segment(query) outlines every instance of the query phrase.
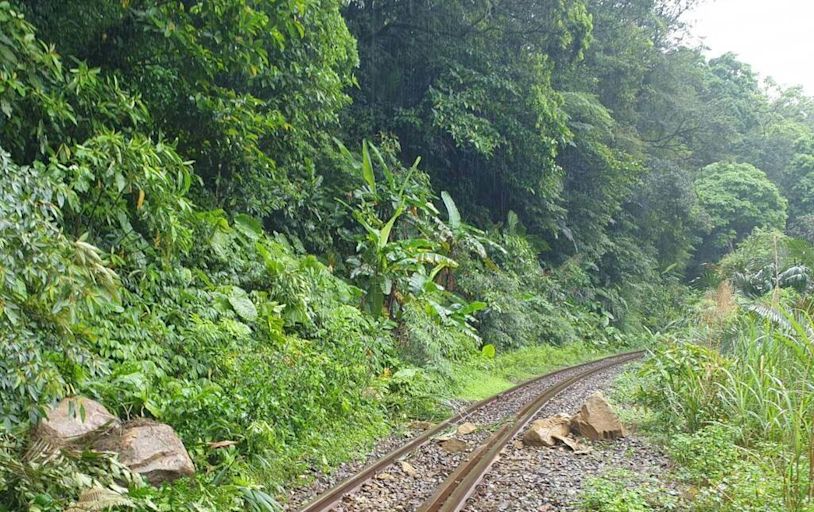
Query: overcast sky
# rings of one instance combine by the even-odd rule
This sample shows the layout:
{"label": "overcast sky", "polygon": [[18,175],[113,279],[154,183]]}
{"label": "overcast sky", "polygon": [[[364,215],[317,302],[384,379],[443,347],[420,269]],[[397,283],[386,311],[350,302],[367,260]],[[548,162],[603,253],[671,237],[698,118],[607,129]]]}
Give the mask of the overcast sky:
{"label": "overcast sky", "polygon": [[814,95],[814,0],[706,0],[703,4],[687,16],[686,20],[694,23],[693,32],[710,50],[710,56],[716,56],[731,51],[739,55],[740,59],[752,65],[754,69],[764,75],[772,76],[779,83],[785,85],[803,85],[808,95]]}

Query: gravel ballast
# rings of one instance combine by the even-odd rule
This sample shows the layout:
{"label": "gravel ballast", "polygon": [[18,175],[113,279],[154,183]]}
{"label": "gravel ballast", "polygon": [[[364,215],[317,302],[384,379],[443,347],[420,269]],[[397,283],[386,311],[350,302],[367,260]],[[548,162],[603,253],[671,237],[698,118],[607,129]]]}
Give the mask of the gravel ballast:
{"label": "gravel ballast", "polygon": [[[549,387],[593,366],[584,367],[541,379],[473,412],[458,423],[469,422],[478,426],[478,430],[467,435],[457,434],[454,426],[394,464],[390,465],[354,492],[345,496],[335,511],[412,511],[417,509],[467,456],[470,452],[485,442],[502,421],[513,415]],[[469,511],[503,510],[534,511],[556,503],[556,508],[545,508],[541,510],[571,510],[559,506],[572,502],[579,488],[566,475],[582,480],[601,471],[607,466],[619,467],[619,463],[599,449],[590,454],[579,456],[557,449],[517,449],[510,445],[470,499]],[[346,463],[329,475],[315,474],[313,484],[290,493],[286,510],[296,511],[315,497],[389,452],[421,432],[415,430],[386,438],[363,460]],[[576,412],[583,400],[595,390],[606,388],[621,368],[614,368],[599,373],[572,386],[549,402],[537,417],[543,417],[559,412]],[[637,444],[634,439],[628,438],[608,447],[622,456]],[[450,438],[463,442],[462,451],[449,452],[443,441]]]}
{"label": "gravel ballast", "polygon": [[[593,443],[591,453],[578,455],[563,446],[552,448],[537,448],[510,443],[470,498],[464,512],[522,511],[526,512],[577,511],[579,496],[590,479],[620,470],[626,470],[640,479],[659,479],[669,470],[669,460],[664,454],[635,435],[635,433],[616,441]],[[590,395],[599,390],[607,392],[622,369],[617,367],[597,374],[572,386],[549,402],[534,418],[542,418],[562,412],[574,415]]]}

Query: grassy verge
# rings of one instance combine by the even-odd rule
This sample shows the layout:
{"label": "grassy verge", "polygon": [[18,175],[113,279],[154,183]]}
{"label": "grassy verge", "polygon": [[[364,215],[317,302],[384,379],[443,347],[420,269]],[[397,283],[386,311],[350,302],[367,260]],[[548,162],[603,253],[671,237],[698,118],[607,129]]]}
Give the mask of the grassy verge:
{"label": "grassy verge", "polygon": [[[312,479],[311,467],[329,471],[344,462],[364,457],[377,440],[401,428],[411,420],[422,419],[441,420],[452,412],[446,405],[452,400],[479,400],[500,392],[528,379],[560,368],[603,357],[616,351],[602,350],[588,343],[571,343],[561,346],[543,345],[524,348],[500,354],[494,358],[474,357],[454,365],[449,377],[444,378],[425,371],[393,376],[389,390],[385,397],[393,414],[389,418],[381,417],[358,421],[349,430],[350,422],[331,432],[321,432],[299,445],[296,454],[283,458],[283,464],[274,463],[275,471],[281,481],[295,482],[294,487],[308,484]],[[400,378],[405,380],[403,385],[398,384]]]}
{"label": "grassy verge", "polygon": [[[701,512],[811,512],[814,508],[811,465],[814,443],[811,424],[814,401],[811,348],[814,344],[811,319],[781,314],[785,321],[766,321],[741,313],[729,321],[724,328],[691,330],[681,333],[682,342],[669,341],[655,349],[654,354],[640,369],[627,372],[617,383],[612,399],[623,405],[620,410],[623,421],[662,446],[675,463],[672,473],[665,477],[678,480],[686,491],[680,509]],[[675,510],[654,504],[663,494],[649,488],[598,482],[597,487],[583,495],[583,509],[606,512],[619,509],[597,506],[600,501],[611,503],[634,499],[638,505],[630,510]]]}
{"label": "grassy verge", "polygon": [[530,378],[547,373],[565,366],[569,366],[610,355],[613,351],[599,349],[593,345],[581,341],[560,346],[541,345],[522,348],[515,351],[497,355],[493,360],[481,359],[472,360],[458,366],[454,373],[454,379],[451,388],[457,398],[468,400],[479,400],[491,396]]}

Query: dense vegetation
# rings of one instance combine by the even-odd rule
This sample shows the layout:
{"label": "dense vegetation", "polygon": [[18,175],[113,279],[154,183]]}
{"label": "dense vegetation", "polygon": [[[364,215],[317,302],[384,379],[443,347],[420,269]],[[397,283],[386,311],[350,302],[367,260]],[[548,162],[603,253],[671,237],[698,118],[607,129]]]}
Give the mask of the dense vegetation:
{"label": "dense vegetation", "polygon": [[[0,1],[0,471],[0,509],[63,510],[94,482],[126,495],[129,506],[145,510],[275,510],[285,487],[310,468],[330,466],[401,419],[444,414],[439,398],[461,391],[461,372],[503,371],[494,357],[517,349],[554,359],[546,346],[570,344],[569,358],[647,341],[683,314],[690,283],[731,282],[751,300],[784,287],[789,307],[807,305],[808,242],[814,241],[814,98],[764,82],[731,54],[711,60],[683,42],[682,14],[694,0],[343,1],[338,0]],[[27,451],[31,428],[54,401],[77,393],[95,397],[122,418],[151,417],[170,424],[181,435],[197,466],[197,476],[157,489],[146,486],[107,456],[67,453],[56,459]],[[795,353],[778,327],[766,326],[780,378],[811,384],[811,367],[785,364]],[[698,396],[690,388],[668,402],[688,432],[706,431],[712,402],[692,414],[681,401]],[[757,431],[786,448],[788,414],[776,415],[738,434],[744,443]],[[787,406],[801,412],[793,447],[811,431],[808,387]],[[714,358],[761,358],[745,333]],[[796,458],[786,503],[797,503],[805,461]],[[724,402],[716,382],[700,396]],[[742,381],[721,361],[718,377]]]}
{"label": "dense vegetation", "polygon": [[630,420],[662,441],[677,466],[675,477],[686,490],[680,498],[657,482],[637,482],[628,475],[620,478],[603,477],[584,498],[584,509],[596,511],[630,510],[767,511],[812,511],[812,466],[814,450],[812,346],[814,336],[808,271],[813,253],[810,245],[774,230],[755,230],[707,276],[707,290],[698,295],[682,320],[656,343],[653,356],[625,379],[616,399],[628,404]]}

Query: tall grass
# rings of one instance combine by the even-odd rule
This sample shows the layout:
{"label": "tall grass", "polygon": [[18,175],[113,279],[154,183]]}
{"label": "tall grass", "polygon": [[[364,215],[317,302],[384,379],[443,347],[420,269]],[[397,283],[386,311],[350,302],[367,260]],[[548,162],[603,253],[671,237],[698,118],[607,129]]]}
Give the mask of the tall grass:
{"label": "tall grass", "polygon": [[796,317],[786,312],[783,322],[760,320],[750,320],[725,353],[735,363],[724,371],[725,379],[720,385],[719,396],[725,412],[740,422],[743,432],[743,441],[746,445],[764,440],[777,443],[781,446],[780,468],[784,477],[784,496],[788,510],[799,510],[812,499],[812,478],[814,446],[812,442],[812,415],[814,411],[814,358],[811,317],[806,314]]}
{"label": "tall grass", "polygon": [[787,511],[800,511],[814,503],[814,372],[814,324],[808,314],[765,311],[761,314],[744,315],[726,328],[728,335],[711,334],[708,329],[692,343],[672,343],[658,353],[648,368],[657,385],[651,398],[678,423],[691,433],[712,423],[725,423],[737,427],[739,444],[746,448],[770,456],[783,480],[783,499]]}

